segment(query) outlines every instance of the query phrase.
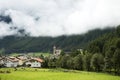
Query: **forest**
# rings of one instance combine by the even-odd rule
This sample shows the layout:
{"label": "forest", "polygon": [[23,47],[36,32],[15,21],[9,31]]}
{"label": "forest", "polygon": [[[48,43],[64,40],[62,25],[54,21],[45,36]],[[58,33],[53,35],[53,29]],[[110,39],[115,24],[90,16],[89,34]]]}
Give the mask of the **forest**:
{"label": "forest", "polygon": [[44,58],[45,61],[43,65],[44,67],[55,68],[60,68],[58,67],[62,68],[78,70],[87,71],[104,72],[110,73],[111,74],[120,75],[120,58],[119,60],[120,56],[120,26],[116,26],[118,27],[113,31],[108,33],[106,33],[101,36],[90,42],[86,48],[82,52],[78,50],[74,50],[69,54],[68,54],[63,51],[62,50],[61,54],[59,58],[49,58],[51,57]]}
{"label": "forest", "polygon": [[[114,28],[108,28],[104,29],[97,29],[89,31],[87,33],[79,35],[70,35],[68,36],[64,35],[56,37],[33,37],[28,35],[20,36],[17,35],[7,36],[0,39],[0,49],[5,51],[5,53],[16,53],[14,52],[20,53],[35,52],[47,52],[51,53],[54,45],[65,51],[71,51],[73,49],[81,49],[79,48],[85,49],[87,47],[88,43],[89,43],[93,40],[101,36],[106,33],[112,32],[116,29]],[[21,30],[20,33],[23,34],[24,34],[24,30]]]}

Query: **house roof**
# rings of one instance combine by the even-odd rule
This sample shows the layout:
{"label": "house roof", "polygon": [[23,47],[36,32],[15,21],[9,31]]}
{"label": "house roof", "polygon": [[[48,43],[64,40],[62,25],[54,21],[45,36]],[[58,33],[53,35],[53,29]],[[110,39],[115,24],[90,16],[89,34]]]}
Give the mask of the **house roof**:
{"label": "house roof", "polygon": [[18,59],[14,57],[11,57],[6,59],[12,62],[18,62],[19,60]]}
{"label": "house roof", "polygon": [[33,58],[33,60],[35,60],[39,62],[43,62],[43,60],[39,58]]}
{"label": "house roof", "polygon": [[42,59],[38,58],[31,58],[33,59],[29,59],[24,62],[33,61],[37,61],[41,63],[44,62]]}
{"label": "house roof", "polygon": [[17,59],[22,60],[26,60],[26,58],[22,57],[17,57]]}

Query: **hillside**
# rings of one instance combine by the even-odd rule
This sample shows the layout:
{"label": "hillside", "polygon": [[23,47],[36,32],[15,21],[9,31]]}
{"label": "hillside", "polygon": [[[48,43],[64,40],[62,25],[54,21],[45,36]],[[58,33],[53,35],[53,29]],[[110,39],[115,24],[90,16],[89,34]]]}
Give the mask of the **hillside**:
{"label": "hillside", "polygon": [[102,53],[103,55],[108,54],[114,54],[115,51],[120,48],[120,26],[116,26],[118,27],[115,29],[116,30],[109,33],[103,35],[90,42],[90,43],[87,47],[88,51],[91,53]]}
{"label": "hillside", "polygon": [[7,36],[3,38],[0,39],[0,48],[2,49],[4,48],[6,52],[6,53],[19,52],[50,52],[52,51],[52,47],[55,45],[60,48],[64,50],[68,51],[72,49],[85,48],[88,44],[91,41],[103,35],[103,34],[112,32],[116,29],[114,28],[108,28],[104,29],[98,29],[92,30],[86,33],[87,34],[77,35],[66,36],[62,35],[64,36],[54,37],[34,37],[26,36],[22,37],[24,36],[20,37],[19,35],[19,37],[14,35],[12,36]]}

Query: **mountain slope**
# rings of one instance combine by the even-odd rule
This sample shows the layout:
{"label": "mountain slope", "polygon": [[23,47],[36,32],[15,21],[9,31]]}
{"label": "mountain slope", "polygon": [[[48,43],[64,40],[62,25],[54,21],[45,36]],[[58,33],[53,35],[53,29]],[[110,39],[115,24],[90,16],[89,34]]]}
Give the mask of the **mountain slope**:
{"label": "mountain slope", "polygon": [[52,47],[55,45],[60,48],[66,51],[68,51],[72,49],[85,48],[88,44],[91,41],[101,36],[106,33],[109,33],[115,30],[115,28],[107,28],[102,30],[100,29],[96,29],[88,32],[88,33],[80,35],[63,36],[55,37],[34,37],[26,36],[22,37],[14,36],[7,36],[1,39],[0,40],[0,47],[1,49],[4,48],[6,52],[6,53],[19,52],[45,52],[52,51]]}

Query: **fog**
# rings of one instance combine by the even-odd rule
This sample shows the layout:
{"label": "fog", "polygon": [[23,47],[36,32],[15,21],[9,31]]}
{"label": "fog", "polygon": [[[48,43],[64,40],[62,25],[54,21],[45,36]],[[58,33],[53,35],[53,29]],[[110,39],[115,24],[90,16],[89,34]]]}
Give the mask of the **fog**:
{"label": "fog", "polygon": [[0,15],[3,16],[9,16],[11,20],[9,23],[5,21],[6,20],[0,20],[0,36],[2,37],[4,36],[18,34],[19,36],[19,30],[24,30],[25,33],[30,35],[31,36],[57,36],[64,35],[81,34],[93,29],[98,28],[102,28],[102,29],[109,26],[116,26],[120,24],[120,0],[0,0]]}

